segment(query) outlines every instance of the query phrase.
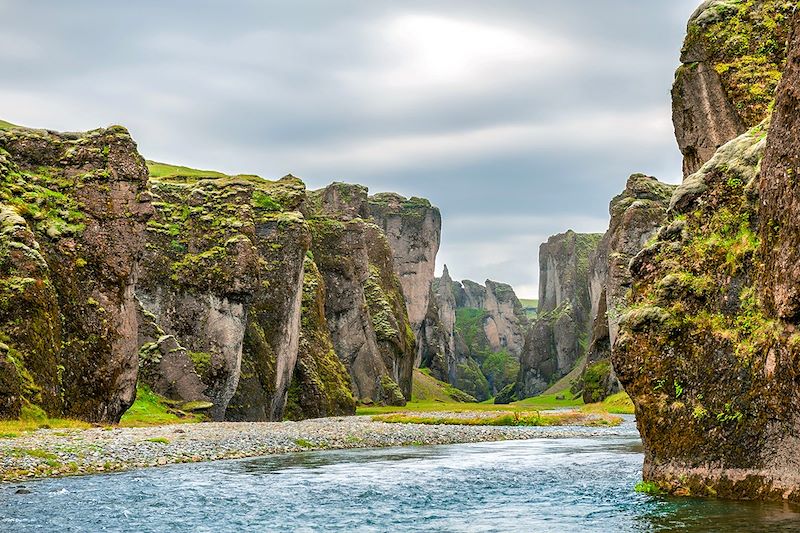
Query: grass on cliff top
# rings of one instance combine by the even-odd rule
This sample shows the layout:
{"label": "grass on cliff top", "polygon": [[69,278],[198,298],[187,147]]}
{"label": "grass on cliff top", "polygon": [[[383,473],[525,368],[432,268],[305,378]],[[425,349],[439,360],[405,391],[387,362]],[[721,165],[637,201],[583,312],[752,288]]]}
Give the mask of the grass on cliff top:
{"label": "grass on cliff top", "polygon": [[398,413],[373,416],[373,420],[388,423],[410,423],[430,425],[504,426],[561,426],[566,425],[597,426],[615,426],[623,422],[621,418],[607,413],[597,412],[590,413],[578,410],[547,412],[528,411],[502,412],[495,415],[481,415],[472,417],[464,416],[435,416],[423,414]]}
{"label": "grass on cliff top", "polygon": [[151,177],[157,178],[161,178],[177,176],[194,177],[202,178],[203,177],[215,177],[224,178],[229,176],[223,173],[215,171],[196,169],[188,167],[168,164],[148,160],[146,163]]}
{"label": "grass on cliff top", "polygon": [[204,416],[185,413],[171,406],[169,401],[154,393],[146,385],[139,385],[135,402],[123,415],[119,425],[123,427],[141,427],[187,423],[203,422]]}
{"label": "grass on cliff top", "polygon": [[18,127],[17,125],[8,122],[3,120],[0,120],[0,131],[5,130],[7,130]]}

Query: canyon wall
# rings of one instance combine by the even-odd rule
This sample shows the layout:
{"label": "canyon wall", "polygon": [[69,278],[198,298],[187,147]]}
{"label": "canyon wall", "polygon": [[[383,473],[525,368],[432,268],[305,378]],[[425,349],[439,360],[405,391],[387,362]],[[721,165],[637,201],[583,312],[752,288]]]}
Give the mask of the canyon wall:
{"label": "canyon wall", "polygon": [[[686,177],[671,197],[667,220],[649,244],[631,261],[632,293],[622,314],[612,357],[615,370],[635,405],[639,428],[645,448],[644,479],[673,494],[723,497],[800,500],[798,387],[797,286],[796,252],[799,226],[795,180],[800,152],[797,109],[800,102],[800,19],[795,15],[790,25],[784,11],[793,7],[791,3],[745,2],[735,4],[724,20],[739,20],[734,29],[744,42],[759,43],[759,50],[738,49],[736,75],[749,75],[743,64],[771,65],[774,57],[783,57],[783,41],[773,42],[773,35],[791,34],[786,70],[779,85],[771,118],[766,119],[772,94],[763,108],[751,108],[750,94],[732,98],[736,109],[755,109],[752,120],[760,123],[723,145],[696,172]],[[702,120],[704,110],[695,111]]]}
{"label": "canyon wall", "polygon": [[481,401],[494,396],[515,380],[519,367],[519,358],[523,348],[525,332],[528,326],[528,319],[520,302],[509,285],[488,280],[482,285],[469,280],[453,281],[445,265],[443,276],[434,280],[432,302],[424,330],[431,340],[426,343],[422,365],[431,369],[432,375],[453,385]]}
{"label": "canyon wall", "polygon": [[[411,376],[417,348],[409,311],[414,313],[420,331],[431,303],[431,284],[441,221],[437,210],[421,199],[405,200],[394,194],[377,195],[369,202],[365,187],[336,183],[320,191],[307,192],[303,183],[292,175],[273,182],[254,176],[232,176],[158,164],[153,177],[124,127],[74,134],[5,127],[0,133],[0,218],[2,222],[0,272],[0,417],[11,418],[39,409],[51,416],[66,416],[115,423],[134,400],[138,382],[181,407],[204,410],[216,420],[272,420],[353,413],[356,401],[402,404],[411,396]],[[383,227],[375,225],[369,209],[379,213]],[[406,298],[401,275],[414,297]]]}
{"label": "canyon wall", "polygon": [[520,360],[521,365],[516,384],[516,397],[521,398],[537,395],[570,371],[586,353],[592,326],[593,311],[599,307],[600,292],[593,290],[590,281],[594,276],[590,269],[590,259],[595,256],[603,234],[581,234],[569,231],[563,234],[553,236],[540,246],[539,257],[540,271],[539,300],[537,317],[528,330]]}
{"label": "canyon wall", "polygon": [[23,409],[42,408],[48,415],[77,417],[96,422],[116,422],[134,400],[137,375],[137,310],[134,292],[144,244],[144,225],[152,213],[147,186],[148,171],[127,131],[119,126],[78,134],[22,129],[0,132],[0,329],[0,418],[17,417]]}

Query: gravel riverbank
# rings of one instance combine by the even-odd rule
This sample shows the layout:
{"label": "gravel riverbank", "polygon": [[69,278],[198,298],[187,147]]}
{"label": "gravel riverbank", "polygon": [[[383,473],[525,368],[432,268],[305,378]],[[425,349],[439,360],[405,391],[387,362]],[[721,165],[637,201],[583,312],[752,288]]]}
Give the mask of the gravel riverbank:
{"label": "gravel riverbank", "polygon": [[27,479],[115,471],[176,463],[206,461],[325,449],[338,449],[445,444],[539,438],[588,437],[628,431],[623,428],[449,426],[440,425],[392,424],[375,421],[367,416],[350,416],[307,420],[298,422],[248,423],[205,423],[136,428],[94,428],[82,430],[47,429],[37,431],[14,438],[0,439],[0,480],[5,481],[18,481]]}

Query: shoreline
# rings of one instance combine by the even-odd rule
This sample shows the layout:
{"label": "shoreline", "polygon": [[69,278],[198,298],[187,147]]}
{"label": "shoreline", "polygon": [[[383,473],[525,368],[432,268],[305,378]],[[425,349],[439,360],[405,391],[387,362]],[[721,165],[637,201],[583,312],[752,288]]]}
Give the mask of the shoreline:
{"label": "shoreline", "polygon": [[401,446],[438,445],[540,438],[570,438],[623,434],[625,429],[572,426],[540,426],[536,427],[394,424],[375,421],[369,416],[349,416],[278,422],[209,422],[146,427],[71,429],[41,429],[18,437],[0,439],[0,482],[11,483],[37,479],[114,472],[192,462],[201,462],[333,449],[383,448]]}

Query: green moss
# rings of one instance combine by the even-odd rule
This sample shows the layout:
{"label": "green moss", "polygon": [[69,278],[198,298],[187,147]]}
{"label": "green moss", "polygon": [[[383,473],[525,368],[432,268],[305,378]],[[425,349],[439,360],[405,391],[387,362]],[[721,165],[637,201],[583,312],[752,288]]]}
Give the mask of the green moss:
{"label": "green moss", "polygon": [[394,310],[386,293],[380,283],[381,273],[379,269],[373,265],[369,265],[370,274],[364,286],[365,297],[370,310],[371,321],[378,340],[385,340],[390,341],[396,339],[399,335],[397,324],[397,320],[394,314]]}
{"label": "green moss", "polygon": [[381,376],[381,395],[382,403],[386,405],[405,405],[406,401],[401,389],[397,383],[389,376],[385,374]]}
{"label": "green moss", "polygon": [[690,28],[688,43],[703,40],[711,66],[719,73],[726,91],[746,125],[753,126],[765,117],[773,99],[784,66],[790,19],[796,3],[782,0],[746,0],[736,3],[717,4],[715,13],[709,13],[699,20],[700,24]]}
{"label": "green moss", "polygon": [[169,401],[153,392],[148,386],[140,384],[137,388],[136,402],[124,413],[120,422],[121,426],[135,427],[181,423],[201,422],[204,417],[197,415],[189,415],[171,406]]}
{"label": "green moss", "polygon": [[634,490],[637,492],[654,496],[662,496],[668,494],[661,489],[657,483],[649,481],[639,481],[636,486]]}
{"label": "green moss", "polygon": [[160,444],[164,444],[166,445],[170,443],[169,439],[168,439],[164,437],[156,437],[152,438],[148,438],[147,441],[148,442],[156,443]]}
{"label": "green moss", "polygon": [[188,354],[193,364],[195,371],[204,381],[209,375],[211,368],[212,358],[212,354],[205,352],[188,351]]}
{"label": "green moss", "polygon": [[606,385],[612,370],[610,361],[606,360],[602,360],[587,366],[583,374],[584,392],[584,401],[591,403],[601,401],[606,394]]}

